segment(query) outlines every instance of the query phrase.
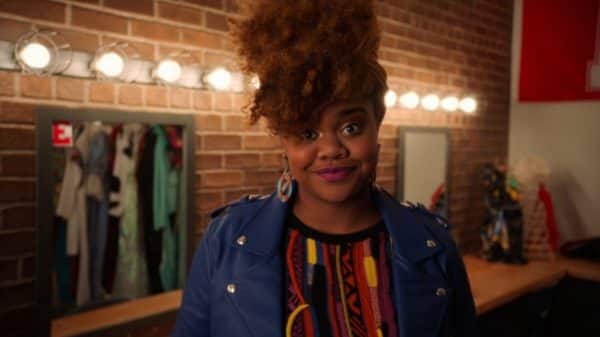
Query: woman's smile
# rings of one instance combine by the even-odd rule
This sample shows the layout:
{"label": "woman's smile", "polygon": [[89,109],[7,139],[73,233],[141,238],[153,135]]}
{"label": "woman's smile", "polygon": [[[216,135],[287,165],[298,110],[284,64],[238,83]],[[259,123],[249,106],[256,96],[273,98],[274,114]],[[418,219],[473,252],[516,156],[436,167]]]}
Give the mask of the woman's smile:
{"label": "woman's smile", "polygon": [[341,182],[348,179],[352,174],[356,168],[355,166],[349,166],[345,167],[329,167],[317,170],[314,172],[322,178],[327,182],[332,183]]}

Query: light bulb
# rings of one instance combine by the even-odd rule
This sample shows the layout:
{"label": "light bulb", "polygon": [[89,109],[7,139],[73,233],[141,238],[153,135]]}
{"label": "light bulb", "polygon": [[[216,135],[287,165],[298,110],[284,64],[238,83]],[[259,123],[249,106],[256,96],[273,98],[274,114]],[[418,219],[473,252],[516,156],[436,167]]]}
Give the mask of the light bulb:
{"label": "light bulb", "polygon": [[422,107],[427,110],[431,111],[436,110],[439,106],[440,101],[438,96],[434,94],[430,94],[423,97],[423,98],[421,102]]}
{"label": "light bulb", "polygon": [[392,90],[388,90],[385,95],[384,99],[385,105],[387,108],[391,108],[392,107],[396,104],[397,100],[397,93]]}
{"label": "light bulb", "polygon": [[231,73],[223,68],[220,67],[215,69],[208,74],[206,79],[209,84],[214,88],[218,90],[224,90],[228,89],[231,83]]}
{"label": "light bulb", "polygon": [[125,63],[122,57],[118,53],[110,51],[105,53],[100,56],[95,64],[95,69],[100,72],[107,77],[117,77],[121,75],[124,71]]}
{"label": "light bulb", "polygon": [[468,114],[470,114],[474,113],[477,107],[477,103],[476,100],[471,97],[467,97],[460,100],[459,105],[460,110]]}
{"label": "light bulb", "polygon": [[158,66],[156,70],[156,76],[162,80],[169,83],[173,83],[179,80],[182,74],[182,69],[179,63],[171,59],[166,59],[161,61]]}
{"label": "light bulb", "polygon": [[459,102],[457,98],[454,96],[448,96],[441,100],[441,106],[445,111],[452,112],[457,110]]}
{"label": "light bulb", "polygon": [[413,109],[417,107],[419,103],[419,96],[413,91],[401,95],[400,98],[400,104],[404,107],[409,109]]}
{"label": "light bulb", "polygon": [[256,90],[258,90],[259,89],[261,84],[260,81],[259,77],[256,75],[252,77],[250,81],[251,86]]}
{"label": "light bulb", "polygon": [[47,67],[50,63],[51,59],[51,55],[49,49],[45,45],[35,42],[30,42],[25,47],[20,50],[19,55],[23,62],[28,66],[35,69],[42,69]]}

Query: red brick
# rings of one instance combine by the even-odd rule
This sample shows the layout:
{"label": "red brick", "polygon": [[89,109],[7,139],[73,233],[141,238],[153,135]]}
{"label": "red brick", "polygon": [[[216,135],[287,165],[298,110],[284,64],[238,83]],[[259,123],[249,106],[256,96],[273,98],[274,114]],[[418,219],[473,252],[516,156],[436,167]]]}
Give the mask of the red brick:
{"label": "red brick", "polygon": [[89,88],[90,92],[89,95],[89,99],[91,102],[104,103],[113,103],[115,100],[116,92],[116,88],[114,84],[107,82],[98,82],[92,81],[94,82],[90,82]]}
{"label": "red brick", "polygon": [[17,128],[2,126],[0,126],[0,150],[27,150],[34,149],[35,145],[35,135],[32,129]]}
{"label": "red brick", "polygon": [[166,107],[168,102],[167,97],[168,91],[166,87],[162,86],[145,86],[145,97],[147,106],[162,107]]}
{"label": "red brick", "polygon": [[243,197],[248,195],[259,194],[259,189],[253,188],[245,188],[243,189],[233,190],[225,192],[225,203],[228,203],[239,200]]}
{"label": "red brick", "polygon": [[274,185],[281,174],[277,171],[246,171],[245,174],[244,186],[268,185]]}
{"label": "red brick", "polygon": [[227,115],[229,116],[224,116],[225,120],[225,130],[230,131],[246,131],[251,129],[252,128],[249,124],[248,118],[246,116],[234,115]]}
{"label": "red brick", "polygon": [[0,164],[2,176],[25,177],[35,177],[35,156],[31,154],[7,154],[5,155],[0,155],[1,164]]}
{"label": "red brick", "polygon": [[13,258],[9,258],[11,259],[4,259],[0,260],[0,283],[8,281],[12,281],[16,280],[18,276],[17,273],[18,264],[18,260]]}
{"label": "red brick", "polygon": [[2,211],[3,223],[3,229],[15,229],[32,228],[35,226],[36,216],[36,211],[35,207],[31,206],[15,206],[6,208]]}
{"label": "red brick", "polygon": [[204,212],[208,212],[220,207],[224,204],[223,196],[223,192],[219,191],[220,192],[207,192],[203,191],[196,194],[195,201],[196,207],[196,211]]}
{"label": "red brick", "polygon": [[71,101],[83,102],[84,98],[85,88],[85,81],[80,79],[69,78],[61,77],[56,78],[56,91],[57,99],[61,99]]}
{"label": "red brick", "polygon": [[217,14],[211,12],[207,12],[206,15],[206,27],[210,29],[213,29],[227,32],[229,29],[227,21],[227,17],[225,15]]}
{"label": "red brick", "polygon": [[142,86],[137,85],[130,84],[132,85],[121,85],[119,89],[119,103],[127,105],[134,105],[138,106],[143,104]]}
{"label": "red brick", "polygon": [[18,21],[10,19],[0,18],[0,27],[3,27],[0,31],[0,40],[8,41],[13,43],[17,41],[20,36],[24,33],[29,31],[31,27],[31,24],[27,22]]}
{"label": "red brick", "polygon": [[52,79],[49,77],[38,76],[32,75],[22,75],[20,79],[21,95],[26,97],[41,98],[52,98]]}
{"label": "red brick", "polygon": [[29,124],[33,124],[35,119],[35,115],[34,111],[35,105],[31,104],[18,103],[12,102],[0,102],[0,121],[6,123]]}
{"label": "red brick", "polygon": [[184,0],[187,2],[199,5],[213,8],[218,9],[222,9],[223,7],[223,0]]}
{"label": "red brick", "polygon": [[274,136],[260,136],[248,135],[244,137],[244,149],[259,149],[263,150],[270,149],[275,149],[280,147],[280,143],[278,138]]}
{"label": "red brick", "polygon": [[128,23],[126,18],[96,11],[76,7],[72,7],[72,25],[79,26],[104,32],[111,32],[123,34],[127,34],[128,27]]}
{"label": "red brick", "polygon": [[260,166],[260,158],[259,154],[240,153],[238,154],[225,154],[225,168],[255,168]]}
{"label": "red brick", "polygon": [[0,12],[10,13],[30,18],[43,20],[62,23],[65,22],[65,5],[59,3],[42,0],[2,0],[0,3]]}
{"label": "red brick", "polygon": [[239,8],[238,5],[237,0],[224,0],[225,4],[225,9],[226,11],[235,13],[239,12]]}
{"label": "red brick", "polygon": [[222,155],[218,154],[199,154],[194,157],[196,158],[195,163],[195,170],[207,170],[218,169],[222,168]]}
{"label": "red brick", "polygon": [[203,25],[203,11],[196,9],[175,4],[167,3],[159,3],[159,17],[169,20],[175,21],[181,23],[186,23],[194,25]]}
{"label": "red brick", "polygon": [[171,42],[179,42],[179,31],[176,27],[160,23],[149,22],[147,21],[132,20],[132,35],[148,38],[153,40],[157,40]]}
{"label": "red brick", "polygon": [[207,188],[211,188],[234,187],[242,185],[242,172],[209,172],[201,174],[202,187]]}
{"label": "red brick", "polygon": [[12,256],[20,254],[29,253],[33,252],[35,247],[35,231],[31,230],[23,231],[8,233],[0,233],[0,256]]}
{"label": "red brick", "polygon": [[104,36],[103,35],[102,40],[103,44],[108,44],[116,42],[127,45],[128,50],[130,49],[132,52],[139,55],[139,58],[146,60],[155,60],[155,48],[153,44],[136,41],[129,40],[121,38],[115,38]]}
{"label": "red brick", "polygon": [[214,109],[218,111],[231,111],[232,109],[232,101],[231,94],[227,93],[215,92],[214,95]]}
{"label": "red brick", "polygon": [[192,98],[190,89],[180,88],[170,88],[170,103],[171,107],[178,108],[187,109],[191,108],[191,100]]}
{"label": "red brick", "polygon": [[99,45],[99,34],[83,32],[71,29],[58,28],[53,26],[48,26],[46,27],[42,26],[41,29],[47,29],[58,32],[62,38],[70,44],[71,48],[75,51],[81,51],[91,53],[95,53]]}
{"label": "red brick", "polygon": [[218,131],[222,130],[222,116],[218,115],[204,115],[196,114],[196,127],[198,131]]}
{"label": "red brick", "polygon": [[12,72],[0,71],[0,96],[7,96],[11,97],[15,95],[15,73]]}
{"label": "red brick", "polygon": [[202,137],[203,147],[206,150],[237,150],[241,149],[241,137],[236,135],[206,135]]}
{"label": "red brick", "polygon": [[279,168],[283,167],[283,164],[282,153],[263,153],[261,156],[261,168]]}
{"label": "red brick", "polygon": [[188,44],[192,45],[198,48],[202,48],[223,49],[223,41],[224,37],[217,34],[196,30],[186,29],[182,29],[182,42]]}
{"label": "red brick", "polygon": [[35,197],[35,183],[31,181],[13,180],[8,180],[2,179],[0,182],[0,190],[2,190],[2,193],[0,193],[0,202],[11,202],[30,201],[34,201]]}
{"label": "red brick", "polygon": [[113,0],[104,0],[104,6],[107,7],[133,13],[152,16],[154,13],[154,0],[137,0],[133,1]]}
{"label": "red brick", "polygon": [[212,102],[212,95],[210,92],[204,91],[195,91],[193,96],[194,104],[194,108],[200,110],[212,110],[213,105]]}
{"label": "red brick", "polygon": [[208,51],[204,53],[204,65],[207,67],[213,67],[222,66],[225,64],[235,64],[235,59],[232,55],[221,53]]}
{"label": "red brick", "polygon": [[248,96],[244,94],[233,94],[232,97],[232,110],[236,112],[242,112],[242,109],[249,104],[250,100]]}

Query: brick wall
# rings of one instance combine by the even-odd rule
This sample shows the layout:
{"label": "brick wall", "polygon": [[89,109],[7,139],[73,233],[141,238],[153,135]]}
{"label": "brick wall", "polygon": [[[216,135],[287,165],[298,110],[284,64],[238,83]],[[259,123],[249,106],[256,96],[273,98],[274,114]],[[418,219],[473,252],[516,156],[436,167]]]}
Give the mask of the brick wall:
{"label": "brick wall", "polygon": [[[245,103],[244,95],[146,85],[121,84],[63,77],[38,77],[0,70],[0,325],[6,335],[17,335],[27,327],[32,313],[35,225],[35,141],[34,108],[43,105],[181,113],[193,112],[197,115],[196,159],[196,209],[198,216],[196,234],[199,238],[206,223],[209,210],[245,193],[266,193],[272,190],[280,169],[280,151],[276,140],[269,137],[263,126],[247,127],[239,108]],[[382,145],[378,182],[395,194],[398,127],[403,126],[429,126],[450,128],[452,133],[451,194],[450,215],[454,224],[454,235],[463,249],[468,250],[478,247],[478,227],[483,215],[482,195],[478,187],[476,170],[481,163],[498,158],[503,161],[507,156],[510,48],[512,2],[503,0],[387,0],[376,2],[384,34],[379,58],[388,72],[390,86],[398,92],[410,89],[422,93],[430,92],[475,95],[481,104],[475,116],[394,109],[388,110],[380,135]],[[19,35],[34,26],[53,29],[63,33],[75,50],[92,52],[101,44],[118,40],[130,42],[146,60],[157,60],[175,50],[187,49],[204,65],[233,64],[232,47],[226,36],[226,16],[235,14],[234,0],[143,0],[131,1],[109,0],[1,0],[0,5],[0,40],[15,41]]]}

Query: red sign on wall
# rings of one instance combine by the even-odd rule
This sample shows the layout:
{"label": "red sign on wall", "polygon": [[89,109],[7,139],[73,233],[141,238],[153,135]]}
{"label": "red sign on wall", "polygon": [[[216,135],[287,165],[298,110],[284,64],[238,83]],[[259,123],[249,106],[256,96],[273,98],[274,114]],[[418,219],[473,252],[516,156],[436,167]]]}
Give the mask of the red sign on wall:
{"label": "red sign on wall", "polygon": [[52,140],[53,146],[58,147],[71,147],[73,144],[73,129],[71,123],[67,122],[63,122],[55,121],[52,127]]}

